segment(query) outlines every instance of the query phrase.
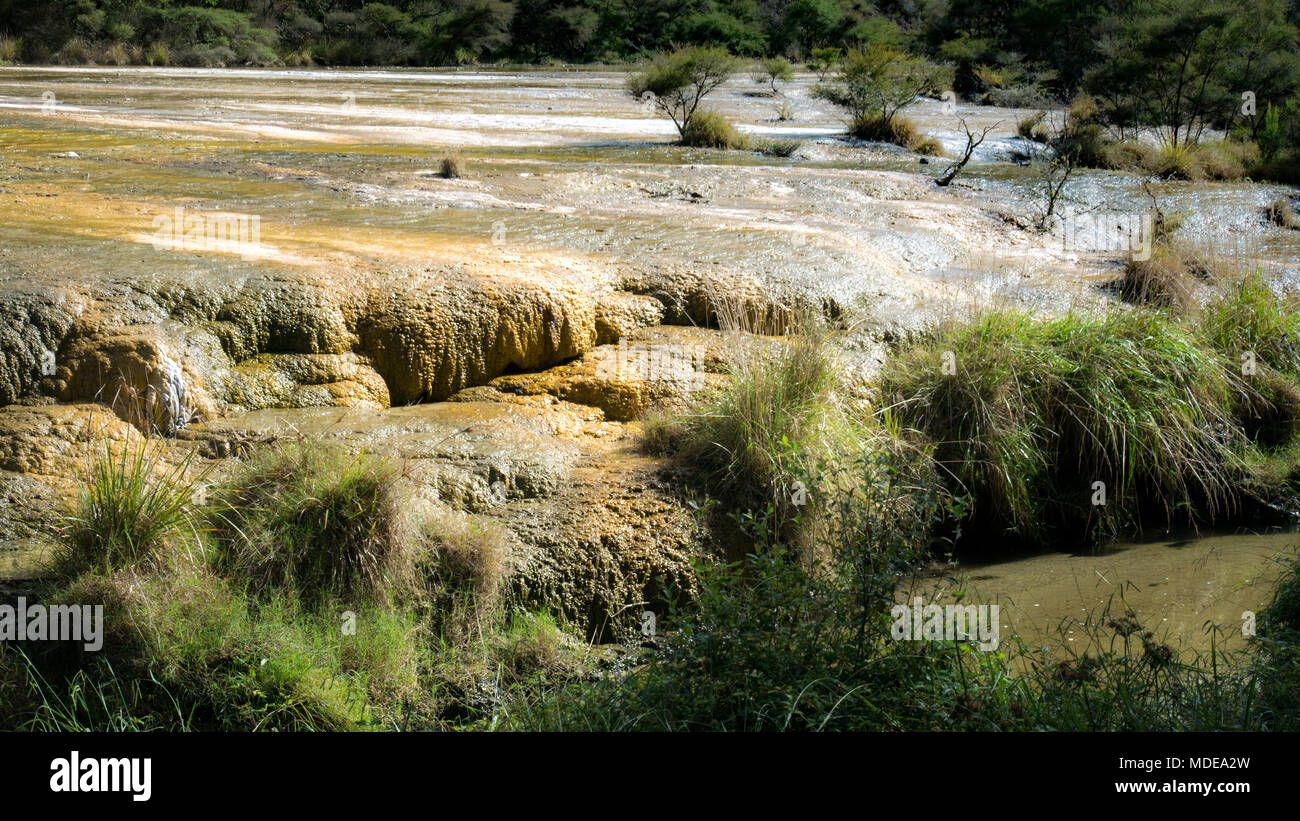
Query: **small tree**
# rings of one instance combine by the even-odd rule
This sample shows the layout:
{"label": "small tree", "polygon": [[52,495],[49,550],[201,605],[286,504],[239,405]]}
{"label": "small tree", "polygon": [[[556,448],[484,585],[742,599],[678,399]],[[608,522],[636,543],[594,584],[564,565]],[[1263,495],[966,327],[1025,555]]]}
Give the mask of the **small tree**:
{"label": "small tree", "polygon": [[793,66],[785,59],[781,57],[774,57],[760,61],[759,70],[754,73],[753,77],[756,82],[769,82],[774,96],[781,94],[776,85],[778,81],[787,83],[793,80],[794,74]]}
{"label": "small tree", "polygon": [[1051,230],[1056,206],[1063,194],[1067,183],[1077,166],[1077,154],[1067,151],[1055,153],[1052,157],[1038,157],[1033,162],[1036,172],[1036,186],[1039,190],[1043,204],[1043,212],[1038,219],[1037,226],[1040,231]]}
{"label": "small tree", "polygon": [[815,91],[816,95],[848,110],[851,117],[851,130],[854,134],[891,132],[895,115],[904,108],[913,104],[920,95],[934,92],[950,83],[952,73],[947,67],[934,64],[924,58],[910,56],[883,46],[875,45],[848,52],[841,61],[837,74],[838,85],[819,85]]}
{"label": "small tree", "polygon": [[654,106],[671,118],[680,135],[684,138],[691,120],[704,97],[726,82],[739,67],[739,60],[724,49],[716,47],[689,47],[658,55],[646,69],[632,76],[627,83],[628,92],[639,99],[646,99],[651,94]]}
{"label": "small tree", "polygon": [[838,64],[841,58],[842,51],[839,47],[814,48],[807,63],[808,69],[816,73],[820,82],[825,82],[827,76]]}
{"label": "small tree", "polygon": [[939,186],[948,186],[964,168],[972,157],[974,151],[985,139],[988,133],[994,129],[999,123],[988,126],[976,133],[968,125],[965,118],[961,118],[960,122],[967,139],[965,148],[962,157],[946,169],[936,181]]}

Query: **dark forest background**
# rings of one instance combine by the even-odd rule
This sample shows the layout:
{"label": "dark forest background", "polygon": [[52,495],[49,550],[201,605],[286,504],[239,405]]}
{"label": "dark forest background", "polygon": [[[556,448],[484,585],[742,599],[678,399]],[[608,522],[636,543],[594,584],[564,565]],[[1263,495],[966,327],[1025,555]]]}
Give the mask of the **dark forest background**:
{"label": "dark forest background", "polygon": [[[882,43],[954,65],[959,93],[999,88],[1037,87],[1063,98],[1078,90],[1098,65],[1124,57],[1140,60],[1142,49],[1216,51],[1206,59],[1243,62],[1235,68],[1283,84],[1297,82],[1297,25],[1300,21],[1300,0],[878,0],[517,0],[394,0],[390,3],[335,0],[0,0],[0,59],[15,62],[212,65],[439,65],[496,62],[625,62],[678,45],[719,45],[744,57],[782,56],[806,61],[816,50]],[[1271,89],[1256,83],[1250,87],[1263,98]]]}

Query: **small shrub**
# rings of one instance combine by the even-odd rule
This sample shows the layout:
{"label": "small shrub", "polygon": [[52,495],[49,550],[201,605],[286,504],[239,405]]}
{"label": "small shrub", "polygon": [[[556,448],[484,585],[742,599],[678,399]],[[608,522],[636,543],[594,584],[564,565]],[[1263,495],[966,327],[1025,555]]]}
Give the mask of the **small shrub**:
{"label": "small shrub", "polygon": [[746,149],[750,144],[748,137],[737,131],[731,123],[720,114],[707,110],[697,110],[687,123],[682,133],[682,144],[687,146],[723,149]]}
{"label": "small shrub", "polygon": [[1251,167],[1250,172],[1251,177],[1258,180],[1269,180],[1290,185],[1300,185],[1300,150],[1291,152],[1283,152],[1271,158],[1263,160]]}
{"label": "small shrub", "polygon": [[862,49],[850,50],[839,63],[836,84],[818,86],[814,91],[815,95],[847,110],[850,118],[850,133],[862,139],[886,141],[906,146],[911,141],[890,137],[899,113],[915,102],[919,95],[934,93],[950,84],[952,77],[951,69],[919,57],[910,56],[881,43],[877,43]]}
{"label": "small shrub", "polygon": [[1001,88],[990,89],[983,97],[982,102],[1000,107],[1019,108],[1027,108],[1051,104],[1050,98],[1037,84],[1027,83]]}
{"label": "small shrub", "polygon": [[684,143],[689,144],[686,133],[692,119],[699,114],[699,107],[704,98],[726,82],[737,69],[740,62],[723,47],[686,47],[667,53],[661,53],[643,70],[629,77],[625,89],[639,100],[651,99],[655,107],[671,118]]}
{"label": "small shrub", "polygon": [[1179,146],[1166,145],[1161,148],[1156,156],[1156,165],[1145,170],[1162,177],[1168,177],[1193,181],[1201,181],[1207,178],[1206,170],[1202,162],[1203,156],[1194,146],[1183,145]]}
{"label": "small shrub", "polygon": [[1277,198],[1269,204],[1265,210],[1265,214],[1268,221],[1280,227],[1293,230],[1300,230],[1300,221],[1297,216],[1289,201],[1284,198]]}
{"label": "small shrub", "polygon": [[810,57],[806,64],[808,70],[815,72],[818,76],[819,82],[824,82],[828,74],[835,69],[842,55],[842,50],[837,47],[812,48]]}
{"label": "small shrub", "polygon": [[462,177],[462,165],[460,159],[455,156],[449,156],[442,159],[439,168],[439,176],[446,179],[457,179]]}
{"label": "small shrub", "polygon": [[8,36],[0,36],[0,65],[9,64],[18,62],[22,54],[23,46],[21,38]]}
{"label": "small shrub", "polygon": [[777,86],[778,82],[789,82],[793,80],[794,74],[793,66],[784,58],[778,56],[761,60],[756,70],[752,75],[752,79],[757,83],[770,83],[771,95],[776,96],[780,94]]}

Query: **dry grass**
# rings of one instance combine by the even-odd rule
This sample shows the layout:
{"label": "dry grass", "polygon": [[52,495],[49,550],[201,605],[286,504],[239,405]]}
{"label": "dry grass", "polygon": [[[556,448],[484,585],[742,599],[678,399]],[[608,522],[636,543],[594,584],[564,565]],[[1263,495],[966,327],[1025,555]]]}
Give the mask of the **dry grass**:
{"label": "dry grass", "polygon": [[245,580],[255,594],[284,591],[312,603],[328,596],[364,598],[382,603],[410,581],[414,524],[409,509],[411,503],[401,484],[397,469],[378,457],[350,454],[336,447],[304,443],[276,444],[260,449],[216,492],[210,521],[217,548],[218,564],[229,577]]}
{"label": "dry grass", "polygon": [[751,145],[749,138],[740,132],[722,115],[710,110],[700,109],[695,112],[686,123],[681,136],[681,143],[685,146],[722,149],[748,149]]}
{"label": "dry grass", "polygon": [[1198,303],[1200,294],[1207,287],[1228,281],[1236,269],[1232,261],[1208,249],[1198,248],[1167,237],[1168,228],[1158,228],[1158,232],[1165,235],[1165,242],[1155,241],[1148,259],[1142,260],[1131,258],[1125,262],[1122,278],[1118,281],[1118,289],[1123,299],[1136,304],[1189,310]]}
{"label": "dry grass", "polygon": [[1300,221],[1289,201],[1284,198],[1277,198],[1266,207],[1266,218],[1272,223],[1285,229],[1300,230]]}
{"label": "dry grass", "polygon": [[900,116],[895,116],[889,119],[872,115],[853,118],[848,132],[855,138],[869,141],[890,143],[927,156],[939,156],[943,153],[941,144],[932,138],[928,138],[921,134],[910,120]]}
{"label": "dry grass", "polygon": [[21,38],[6,36],[0,37],[0,65],[14,63],[18,61],[23,51],[23,46]]}
{"label": "dry grass", "polygon": [[439,168],[439,176],[446,179],[457,179],[463,177],[463,170],[462,163],[459,157],[455,156],[450,156],[442,158]]}
{"label": "dry grass", "polygon": [[436,517],[424,527],[425,539],[416,560],[417,577],[437,616],[439,630],[450,642],[461,643],[488,633],[499,610],[502,582],[506,570],[507,534],[500,526],[462,514],[447,513]]}

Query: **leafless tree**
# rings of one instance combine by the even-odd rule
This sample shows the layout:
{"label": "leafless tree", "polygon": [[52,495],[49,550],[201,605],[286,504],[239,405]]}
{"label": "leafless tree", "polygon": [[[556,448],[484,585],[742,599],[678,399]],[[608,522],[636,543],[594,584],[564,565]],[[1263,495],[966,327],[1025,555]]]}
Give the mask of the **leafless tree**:
{"label": "leafless tree", "polygon": [[974,151],[986,138],[989,133],[1000,124],[1000,121],[984,128],[977,133],[970,128],[965,119],[961,117],[960,122],[967,139],[966,145],[962,156],[958,161],[950,165],[935,181],[938,186],[948,186],[964,168],[970,160]]}

